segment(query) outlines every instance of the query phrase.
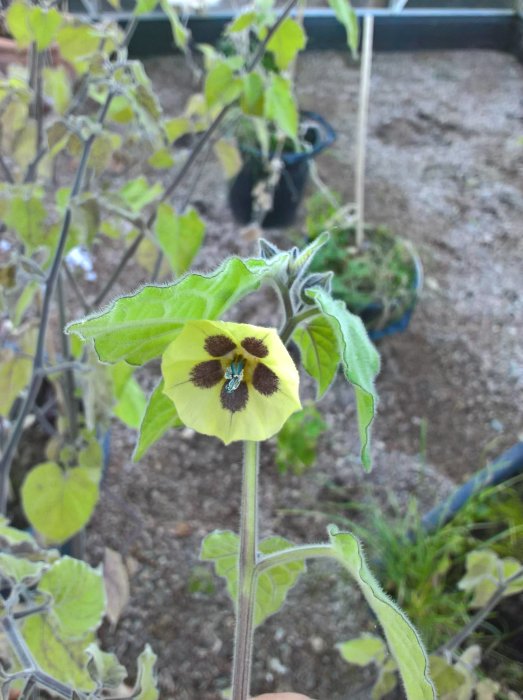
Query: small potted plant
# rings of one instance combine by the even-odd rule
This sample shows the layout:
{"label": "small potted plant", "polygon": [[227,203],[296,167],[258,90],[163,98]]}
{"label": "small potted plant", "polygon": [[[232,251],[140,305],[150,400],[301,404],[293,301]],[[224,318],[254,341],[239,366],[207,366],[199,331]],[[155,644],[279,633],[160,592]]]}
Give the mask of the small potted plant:
{"label": "small potted plant", "polygon": [[[312,112],[300,111],[294,93],[294,71],[296,55],[306,46],[307,38],[299,13],[294,17],[288,16],[295,3],[289,3],[276,22],[272,2],[260,2],[234,19],[227,27],[218,51],[208,46],[201,47],[205,57],[205,100],[208,109],[229,107],[228,114],[230,140],[218,150],[229,182],[229,204],[236,220],[243,225],[255,221],[266,228],[289,226],[293,221],[307,181],[310,160],[335,141],[335,131],[322,117]],[[357,21],[348,1],[335,2],[337,17],[345,24],[349,47],[355,52],[357,42]]]}
{"label": "small potted plant", "polygon": [[372,339],[377,340],[383,337],[406,329],[422,288],[423,276],[421,261],[412,244],[383,226],[374,226],[364,223],[364,173],[373,30],[373,16],[367,15],[364,20],[364,33],[362,50],[356,169],[355,174],[355,205],[340,206],[340,197],[326,188],[313,195],[308,202],[307,232],[308,238],[314,238],[327,229],[332,236],[315,258],[313,269],[318,272],[325,270],[333,270],[332,290],[335,296],[343,300],[351,311],[362,318]]}

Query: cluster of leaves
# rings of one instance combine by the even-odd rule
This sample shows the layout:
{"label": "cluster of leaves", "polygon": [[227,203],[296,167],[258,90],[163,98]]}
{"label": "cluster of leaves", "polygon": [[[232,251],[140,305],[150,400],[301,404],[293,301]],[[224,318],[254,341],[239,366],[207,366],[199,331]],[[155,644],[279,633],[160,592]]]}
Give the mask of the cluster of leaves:
{"label": "cluster of leaves", "polygon": [[[430,651],[432,676],[441,698],[452,700],[471,698],[474,691],[479,698],[507,697],[501,686],[519,684],[523,676],[500,654],[496,656],[495,670],[490,671],[497,681],[486,678],[484,669],[492,665],[489,660],[499,643],[500,634],[496,629],[496,607],[502,600],[523,591],[522,547],[523,513],[520,497],[512,487],[500,485],[474,497],[450,524],[431,534],[425,532],[414,506],[404,518],[393,524],[374,508],[368,522],[362,526],[351,522],[351,527],[365,539],[372,557],[377,562],[379,579],[389,593],[395,597],[420,631]],[[372,696],[379,699],[397,684],[394,662],[386,656],[381,639],[365,635],[340,645],[340,652],[347,661],[361,665],[374,664],[379,672]],[[488,619],[488,624],[472,629],[463,639],[462,644],[470,637],[487,650],[482,661],[481,649],[474,652],[475,663],[471,664],[468,650],[459,656],[442,653],[436,656],[437,650],[446,650],[450,639],[457,639],[470,624],[473,610]]]}
{"label": "cluster of leaves", "polygon": [[312,239],[327,229],[331,234],[331,239],[316,258],[313,270],[332,270],[335,274],[332,287],[334,296],[344,301],[352,312],[361,315],[368,329],[377,329],[400,318],[413,304],[416,295],[417,273],[410,247],[384,227],[367,227],[364,243],[361,247],[356,247],[356,229],[354,224],[345,221],[344,209],[339,206],[340,197],[335,193],[329,193],[328,197],[322,192],[317,192],[307,202],[308,214],[306,222],[307,235]]}
{"label": "cluster of leaves", "polygon": [[[135,258],[151,276],[162,255],[165,262],[160,271],[180,275],[187,270],[203,241],[206,226],[192,207],[180,213],[164,200],[166,193],[161,174],[175,164],[172,145],[182,135],[206,128],[199,120],[166,118],[141,63],[127,57],[128,37],[116,22],[94,21],[69,15],[54,8],[15,0],[2,16],[25,62],[11,64],[0,82],[1,163],[6,180],[0,185],[0,215],[3,225],[0,265],[0,428],[5,445],[16,434],[21,399],[44,373],[54,398],[43,407],[36,402],[29,414],[42,420],[53,437],[47,448],[47,460],[22,467],[34,467],[20,493],[27,519],[48,543],[61,543],[85,527],[96,504],[103,459],[97,443],[114,414],[131,428],[138,428],[146,401],[129,365],[122,363],[107,368],[93,362],[90,351],[61,333],[46,333],[48,323],[63,325],[65,300],[76,293],[85,308],[100,306],[101,296],[91,300],[81,297],[71,254],[89,252],[97,245],[138,243]],[[172,7],[165,3],[177,45],[185,50],[189,36]],[[53,268],[59,265],[57,303],[46,311],[52,298]],[[153,4],[138,2],[131,25]]]}
{"label": "cluster of leaves", "polygon": [[[96,633],[106,611],[107,599],[101,570],[92,568],[85,563],[66,556],[60,558],[56,550],[41,550],[31,535],[9,527],[3,519],[0,523],[0,651],[0,680],[3,694],[18,689],[30,694],[31,690],[46,690],[54,697],[73,698],[115,698],[122,695],[122,684],[128,674],[114,654],[101,651],[96,640]],[[142,700],[156,700],[158,695],[154,670],[156,657],[148,645],[139,657],[136,684],[130,695],[125,691],[124,696]]]}

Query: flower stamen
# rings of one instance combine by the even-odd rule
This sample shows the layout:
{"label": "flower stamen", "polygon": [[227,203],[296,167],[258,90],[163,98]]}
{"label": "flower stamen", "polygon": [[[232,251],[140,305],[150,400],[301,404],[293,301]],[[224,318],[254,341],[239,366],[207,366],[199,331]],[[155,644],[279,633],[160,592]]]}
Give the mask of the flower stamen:
{"label": "flower stamen", "polygon": [[237,355],[227,368],[224,376],[227,381],[225,387],[226,393],[232,393],[239,387],[243,379],[244,373],[245,359]]}

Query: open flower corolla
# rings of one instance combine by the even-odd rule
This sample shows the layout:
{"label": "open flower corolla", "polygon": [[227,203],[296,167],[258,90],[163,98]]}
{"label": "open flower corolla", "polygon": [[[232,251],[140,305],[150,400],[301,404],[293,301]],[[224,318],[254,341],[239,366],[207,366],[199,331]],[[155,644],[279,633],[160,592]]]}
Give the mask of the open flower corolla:
{"label": "open flower corolla", "polygon": [[296,367],[275,329],[235,323],[203,320],[188,322],[163,354],[162,369],[165,385],[164,393],[173,401],[179,416],[186,426],[205,434],[219,437],[226,444],[240,440],[262,441],[277,433],[290,415],[301,408],[299,397],[299,375]]}

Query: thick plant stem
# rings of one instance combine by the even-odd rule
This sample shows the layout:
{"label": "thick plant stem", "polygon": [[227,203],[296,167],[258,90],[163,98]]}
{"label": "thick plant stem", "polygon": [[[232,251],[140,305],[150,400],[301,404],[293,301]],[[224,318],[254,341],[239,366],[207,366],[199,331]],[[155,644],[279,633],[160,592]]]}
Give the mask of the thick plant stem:
{"label": "thick plant stem", "polygon": [[355,182],[355,199],[357,216],[356,227],[356,247],[361,248],[364,236],[364,195],[365,163],[370,85],[373,39],[374,17],[370,14],[366,14],[363,21],[363,36],[360,81],[359,102],[357,148]]}
{"label": "thick plant stem", "polygon": [[259,456],[259,443],[247,441],[244,444],[244,465],[241,506],[240,533],[240,546],[237,605],[232,684],[232,700],[249,700],[254,624],[254,609],[256,590],[256,571],[258,539],[258,514],[257,491]]}

